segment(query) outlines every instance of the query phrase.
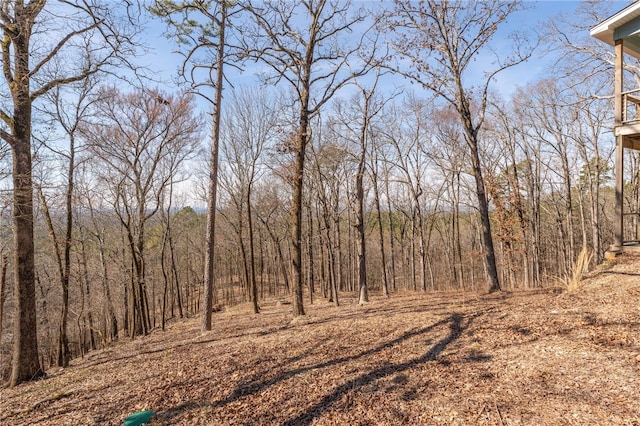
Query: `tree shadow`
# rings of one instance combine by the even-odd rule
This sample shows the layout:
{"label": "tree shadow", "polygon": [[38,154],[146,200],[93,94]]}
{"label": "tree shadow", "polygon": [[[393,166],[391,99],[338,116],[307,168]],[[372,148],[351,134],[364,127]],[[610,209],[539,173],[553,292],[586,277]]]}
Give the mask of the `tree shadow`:
{"label": "tree shadow", "polygon": [[265,330],[251,331],[233,334],[223,337],[215,337],[199,340],[186,339],[181,342],[167,345],[163,342],[163,346],[158,348],[139,351],[126,355],[120,355],[107,353],[114,347],[109,347],[93,351],[89,353],[87,361],[82,365],[77,367],[86,369],[105,364],[112,363],[116,364],[124,361],[143,357],[146,355],[151,355],[163,353],[184,348],[190,348],[196,346],[242,338],[257,337],[273,334],[286,330],[290,327],[288,324],[271,327]]}
{"label": "tree shadow", "polygon": [[462,314],[456,313],[428,326],[406,332],[397,338],[384,343],[374,348],[360,352],[356,354],[332,359],[328,361],[289,370],[270,378],[265,378],[265,372],[259,372],[243,382],[238,384],[227,398],[212,402],[189,401],[159,413],[158,417],[165,422],[175,418],[183,412],[194,409],[223,407],[246,396],[259,393],[264,390],[288,379],[312,370],[328,368],[382,352],[414,337],[426,334],[443,325],[448,325],[449,332],[445,337],[434,343],[428,351],[421,357],[400,364],[388,364],[352,379],[337,387],[332,393],[325,396],[298,416],[287,421],[284,425],[306,425],[310,423],[346,394],[370,384],[384,377],[393,376],[401,377],[402,373],[421,364],[435,360],[438,356],[447,346],[460,337],[462,333],[480,313],[475,314],[465,320]]}
{"label": "tree shadow", "polygon": [[403,363],[388,365],[379,368],[348,381],[339,386],[330,394],[326,395],[319,401],[297,416],[283,423],[283,426],[294,426],[307,425],[311,423],[313,419],[318,417],[332,405],[343,398],[343,396],[357,389],[361,388],[385,377],[398,375],[421,364],[436,360],[437,356],[450,344],[454,341],[459,338],[462,333],[470,324],[474,317],[468,319],[463,323],[463,315],[456,313],[428,328],[432,329],[444,323],[449,323],[449,331],[448,335],[444,337],[433,345],[423,356]]}

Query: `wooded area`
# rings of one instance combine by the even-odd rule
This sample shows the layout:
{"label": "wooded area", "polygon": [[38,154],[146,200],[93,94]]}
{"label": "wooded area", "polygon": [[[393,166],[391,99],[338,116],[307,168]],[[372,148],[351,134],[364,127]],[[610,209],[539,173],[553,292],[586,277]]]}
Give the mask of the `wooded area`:
{"label": "wooded area", "polygon": [[[2,380],[15,384],[41,376],[49,366],[67,366],[70,360],[122,337],[142,336],[174,319],[203,314],[203,328],[212,329],[210,312],[250,301],[255,314],[265,300],[291,300],[294,316],[305,315],[304,306],[324,297],[338,306],[346,295],[366,304],[370,294],[391,296],[400,291],[535,289],[568,282],[575,276],[578,257],[591,255],[591,266],[601,263],[613,233],[613,50],[588,38],[588,29],[613,12],[610,4],[580,3],[572,16],[559,16],[546,23],[542,33],[504,31],[507,21],[528,14],[526,2],[398,1],[384,5],[344,1],[186,1],[124,2],[117,7],[108,1],[1,0],[0,17],[3,80],[0,84],[1,237],[0,352]],[[146,18],[160,22],[184,59],[178,90],[166,90],[140,62]],[[635,152],[626,159],[625,209],[640,212],[640,155]],[[538,60],[546,69],[524,84],[507,85],[505,71],[535,69]],[[636,87],[640,79],[636,61],[627,61],[627,83]],[[634,214],[625,225],[630,238],[638,238],[638,217]],[[255,71],[259,79],[248,86],[235,77]]]}

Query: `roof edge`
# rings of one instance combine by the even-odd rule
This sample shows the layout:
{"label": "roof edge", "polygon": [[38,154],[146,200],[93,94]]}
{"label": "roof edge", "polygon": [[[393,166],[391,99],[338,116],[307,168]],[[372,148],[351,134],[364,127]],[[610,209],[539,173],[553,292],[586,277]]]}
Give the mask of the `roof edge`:
{"label": "roof edge", "polygon": [[620,11],[601,22],[590,30],[590,35],[611,45],[615,45],[614,34],[614,30],[631,20],[640,17],[640,1],[636,1]]}

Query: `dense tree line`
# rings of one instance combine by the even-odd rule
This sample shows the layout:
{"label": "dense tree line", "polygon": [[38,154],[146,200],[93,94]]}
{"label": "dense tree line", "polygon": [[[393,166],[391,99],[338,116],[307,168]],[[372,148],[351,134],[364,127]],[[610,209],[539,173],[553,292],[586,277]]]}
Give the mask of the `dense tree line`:
{"label": "dense tree line", "polygon": [[[131,21],[132,11],[109,9],[98,1],[58,4],[35,1],[2,1],[0,27],[3,31],[2,154],[0,341],[2,376],[13,384],[41,375],[47,366],[60,365],[123,336],[134,337],[164,326],[173,319],[205,313],[203,328],[211,328],[210,311],[249,301],[255,314],[265,298],[293,299],[293,315],[304,315],[304,305],[320,297],[339,305],[345,298],[366,304],[371,291],[388,297],[399,291],[490,290],[544,287],[570,279],[580,251],[592,252],[594,264],[601,261],[612,233],[612,120],[610,60],[607,50],[573,36],[534,39],[532,34],[515,34],[503,54],[494,55],[492,45],[506,20],[525,12],[520,2],[394,2],[388,10],[372,11],[346,1],[180,2],[157,0],[150,8],[153,18],[162,20],[184,56],[181,89],[165,92],[135,63],[140,23]],[[502,72],[532,59],[536,47],[564,57],[552,73],[510,91],[494,83]],[[638,212],[640,160],[631,155],[626,204]],[[257,83],[233,86],[223,70],[262,69]],[[588,28],[611,11],[583,4],[575,20]],[[60,40],[34,46],[52,31],[46,18],[73,17],[57,34]],[[211,101],[213,123],[199,113],[197,98]],[[558,35],[567,23],[549,22],[548,33]],[[628,233],[638,232],[635,222],[628,224]],[[62,65],[77,57],[77,68]]]}

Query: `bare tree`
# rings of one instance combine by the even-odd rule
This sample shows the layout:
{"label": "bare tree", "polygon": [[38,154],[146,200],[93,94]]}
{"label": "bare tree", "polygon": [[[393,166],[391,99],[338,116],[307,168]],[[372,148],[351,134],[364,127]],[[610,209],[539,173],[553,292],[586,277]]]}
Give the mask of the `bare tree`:
{"label": "bare tree", "polygon": [[72,238],[74,227],[74,217],[75,177],[78,160],[78,153],[82,148],[77,141],[77,135],[79,127],[87,114],[95,98],[92,94],[95,87],[95,82],[88,78],[76,84],[71,91],[65,91],[59,86],[51,90],[47,96],[49,103],[45,105],[45,111],[61,129],[68,144],[67,150],[54,145],[47,147],[66,164],[66,184],[64,188],[64,205],[63,209],[65,218],[64,228],[60,232],[56,230],[50,213],[49,204],[41,183],[36,185],[43,208],[43,211],[53,246],[62,294],[62,298],[57,346],[56,365],[64,367],[68,366],[71,356],[67,332],[67,327],[69,308],[69,291],[71,267],[71,260]]}
{"label": "bare tree", "polygon": [[[589,217],[591,237],[591,247],[594,253],[594,264],[600,264],[604,254],[602,237],[604,217],[602,211],[604,202],[601,189],[611,177],[609,161],[613,153],[612,149],[604,144],[605,140],[604,134],[609,130],[607,125],[610,121],[610,109],[608,103],[594,97],[577,105],[580,118],[576,123],[577,128],[572,137],[576,138],[576,141],[583,163],[579,181],[583,190],[588,193],[589,203]],[[583,229],[583,246],[587,246],[587,230]],[[633,190],[638,191],[637,184]]]}
{"label": "bare tree", "polygon": [[[273,178],[269,179],[262,179],[261,184],[261,190],[256,193],[254,209],[256,216],[267,232],[272,243],[276,259],[277,267],[282,275],[286,292],[290,292],[290,273],[286,261],[285,253],[282,246],[282,241],[286,239],[286,228],[287,220],[285,210],[286,199],[284,192],[281,188],[282,184],[276,179]],[[277,276],[279,275],[276,272],[275,285],[279,286]],[[274,294],[279,294],[277,287]]]}
{"label": "bare tree", "polygon": [[0,283],[0,338],[2,337],[4,313],[4,304],[6,299],[7,291],[6,287],[8,264],[8,256],[5,254],[4,249],[0,253],[1,262]]}
{"label": "bare tree", "polygon": [[[380,248],[382,276],[382,289],[384,297],[389,297],[389,272],[387,266],[387,257],[385,239],[385,229],[382,212],[380,180],[380,160],[379,149],[376,135],[372,139],[373,145],[369,151],[369,165],[372,182],[372,188],[374,192],[374,200],[376,211],[376,216],[378,224],[378,233]],[[389,219],[391,216],[390,212],[387,212],[386,215]]]}
{"label": "bare tree", "polygon": [[458,114],[470,153],[478,203],[482,223],[483,237],[490,291],[498,291],[500,287],[491,230],[488,201],[480,156],[480,133],[485,117],[489,87],[496,75],[508,68],[523,62],[529,58],[531,51],[521,38],[514,38],[514,49],[507,58],[495,57],[495,68],[487,72],[474,87],[467,85],[465,77],[472,69],[473,62],[486,51],[489,43],[508,16],[520,8],[519,2],[492,0],[474,2],[429,0],[421,2],[410,2],[402,0],[394,0],[394,6],[383,21],[391,34],[391,48],[402,57],[410,60],[410,68],[399,72],[436,94],[454,107]]}
{"label": "bare tree", "polygon": [[[231,175],[230,182],[226,185],[232,200],[238,210],[238,232],[241,251],[245,265],[245,276],[250,292],[250,298],[253,306],[254,314],[259,312],[256,276],[256,270],[253,201],[253,190],[257,180],[264,174],[265,168],[262,163],[264,151],[272,135],[276,122],[276,110],[270,108],[274,101],[269,97],[258,95],[246,90],[234,91],[228,108],[223,119],[224,125],[222,149],[227,167]],[[244,247],[244,225],[246,225],[248,236],[248,256]]]}
{"label": "bare tree", "polygon": [[360,150],[358,158],[358,165],[356,177],[356,191],[357,209],[356,214],[357,218],[357,222],[356,226],[359,240],[358,247],[358,282],[359,304],[364,304],[369,302],[367,275],[366,260],[365,207],[365,193],[364,186],[365,164],[368,147],[368,142],[370,129],[371,111],[375,114],[375,105],[372,109],[372,99],[375,92],[375,86],[370,90],[362,88],[362,121],[359,134]]}
{"label": "bare tree", "polygon": [[349,59],[361,49],[365,36],[356,38],[355,43],[349,44],[345,42],[347,36],[352,33],[357,25],[362,25],[366,14],[364,10],[353,10],[351,2],[328,0],[292,2],[285,0],[269,0],[262,2],[248,0],[246,6],[252,14],[255,25],[246,31],[246,55],[265,64],[269,70],[264,75],[265,82],[276,84],[286,82],[293,92],[293,101],[298,107],[295,135],[290,142],[289,151],[295,156],[295,169],[293,175],[293,191],[291,215],[292,230],[294,283],[293,312],[294,316],[304,315],[303,298],[303,261],[302,257],[303,191],[306,151],[310,138],[310,121],[333,96],[340,89],[355,77],[364,74],[370,67],[371,61],[362,61],[359,69],[347,69]]}
{"label": "bare tree", "polygon": [[[90,182],[84,182],[84,187],[81,192],[85,208],[88,212],[89,219],[91,226],[90,232],[97,245],[100,272],[99,273],[104,300],[103,305],[103,325],[102,338],[104,343],[114,340],[118,337],[118,321],[113,302],[108,263],[107,237],[108,233],[108,227],[105,219],[99,215],[107,210],[104,198],[94,201],[95,194],[98,192],[95,187],[92,187]],[[84,163],[84,174],[87,174],[86,167],[88,163]]]}
{"label": "bare tree", "polygon": [[419,271],[415,264],[415,256],[411,256],[412,267],[411,274],[411,282],[414,289],[418,287],[417,271],[419,274],[420,289],[427,291],[427,255],[428,249],[427,236],[425,232],[424,221],[426,214],[425,210],[428,185],[426,181],[430,159],[428,155],[429,148],[428,137],[428,119],[432,106],[431,102],[412,95],[406,99],[404,105],[395,109],[393,118],[383,133],[387,142],[395,151],[393,158],[395,168],[401,173],[395,179],[408,193],[408,202],[404,208],[400,209],[411,221],[411,231],[415,237],[411,241],[411,249],[415,252],[415,238],[418,242],[419,262]]}
{"label": "bare tree", "polygon": [[468,160],[468,155],[465,149],[462,133],[455,111],[449,105],[432,112],[431,117],[433,121],[431,147],[429,155],[435,165],[433,174],[440,174],[442,181],[442,191],[443,201],[449,205],[441,215],[449,217],[449,225],[448,237],[443,243],[446,248],[445,252],[449,258],[450,280],[456,283],[458,287],[464,289],[466,281],[465,272],[465,265],[469,267],[468,262],[463,262],[462,237],[462,205],[466,204],[464,187],[469,175]]}
{"label": "bare tree", "polygon": [[317,146],[310,145],[313,163],[312,186],[310,186],[321,210],[318,214],[322,219],[324,235],[323,241],[326,248],[327,266],[326,278],[328,282],[329,299],[339,306],[339,298],[338,291],[343,286],[341,259],[341,229],[340,225],[341,219],[341,196],[343,184],[346,180],[345,163],[349,158],[347,149],[342,145],[345,140],[333,137],[341,133],[341,127],[335,123],[330,123],[338,128],[332,131],[316,132]]}
{"label": "bare tree", "polygon": [[[357,163],[355,178],[355,188],[357,247],[357,268],[359,304],[369,303],[367,272],[367,256],[365,204],[365,177],[367,170],[367,159],[371,150],[372,121],[383,109],[385,102],[378,96],[377,92],[380,76],[380,70],[378,70],[369,89],[358,81],[354,82],[359,92],[344,112],[339,102],[336,111],[340,116],[340,125],[345,127],[347,131],[342,133],[356,145],[353,154]],[[386,288],[386,272],[385,275],[384,285],[386,297],[389,292]]]}
{"label": "bare tree", "polygon": [[537,245],[534,234],[535,219],[539,210],[539,203],[534,201],[534,194],[527,191],[527,181],[532,181],[530,160],[528,147],[522,147],[525,128],[520,121],[517,112],[521,107],[515,98],[515,103],[505,103],[498,99],[491,102],[491,123],[488,127],[488,134],[497,146],[493,162],[495,170],[490,191],[495,207],[495,222],[497,226],[496,235],[502,246],[502,257],[505,264],[504,276],[509,278],[513,287],[520,283],[527,287],[537,286],[538,274],[533,250]]}
{"label": "bare tree", "polygon": [[[214,266],[215,258],[215,222],[217,195],[218,161],[222,104],[225,74],[225,68],[229,54],[227,51],[230,47],[228,30],[234,28],[229,24],[235,15],[241,12],[243,8],[234,8],[234,4],[226,0],[202,1],[198,0],[186,1],[178,3],[170,0],[156,0],[149,10],[166,21],[169,29],[168,33],[183,47],[179,52],[185,57],[179,73],[190,84],[193,91],[208,100],[213,105],[209,168],[209,176],[207,190],[207,210],[206,251],[204,280],[205,287],[202,326],[203,330],[211,330],[212,313],[215,284]],[[213,88],[213,96],[206,92]]]}
{"label": "bare tree", "polygon": [[[601,86],[598,95],[612,97],[615,55],[613,49],[595,38],[589,35],[589,30],[596,25],[611,16],[619,10],[619,5],[613,2],[586,1],[580,3],[571,14],[560,14],[552,18],[544,27],[544,37],[550,50],[554,50],[558,53],[557,58],[553,71],[558,78],[566,81],[569,88],[602,80],[610,81],[608,86]],[[640,86],[640,61],[629,56],[625,61],[625,70],[630,73],[635,86]]]}
{"label": "bare tree", "polygon": [[[585,173],[581,177],[581,183],[588,188],[592,243],[594,254],[594,262],[599,263],[603,257],[601,235],[603,230],[599,204],[601,178],[606,175],[608,149],[602,146],[603,139],[600,134],[610,131],[601,125],[603,120],[613,122],[613,100],[615,57],[615,50],[588,34],[588,30],[617,11],[619,6],[609,2],[598,2],[590,1],[580,3],[573,13],[554,17],[546,28],[546,36],[552,49],[558,52],[561,59],[554,64],[553,77],[563,88],[572,92],[576,117],[581,119],[573,121],[580,135],[576,145],[584,162]],[[640,84],[640,61],[628,55],[624,62],[624,90],[636,89]],[[637,162],[640,154],[635,150],[627,150],[624,155],[630,158],[623,163],[632,164]],[[640,194],[636,176],[631,184],[631,194]],[[639,211],[640,202],[637,198],[631,211]],[[589,159],[589,150],[600,159]],[[586,231],[585,218],[581,216],[582,228]],[[583,241],[586,246],[587,232],[583,232]],[[637,222],[637,215],[628,218]],[[582,191],[576,194],[582,198]],[[603,103],[609,107],[601,108]]]}
{"label": "bare tree", "polygon": [[[11,102],[0,108],[0,117],[4,126],[0,128],[0,137],[11,146],[13,157],[13,205],[15,253],[14,257],[16,310],[11,385],[39,377],[44,373],[38,357],[34,261],[32,162],[31,143],[33,102],[57,86],[79,81],[108,67],[122,62],[123,57],[131,52],[133,34],[126,34],[118,13],[124,8],[133,7],[129,2],[115,6],[110,2],[69,0],[55,5],[42,0],[3,0],[0,4],[0,29],[3,35],[0,47],[2,54],[3,92],[3,98],[10,98]],[[79,60],[68,60],[75,56]],[[123,16],[135,16],[131,13]]]}
{"label": "bare tree", "polygon": [[188,95],[169,96],[157,91],[138,91],[128,94],[124,94],[115,89],[108,89],[97,105],[97,114],[101,119],[86,126],[83,132],[90,145],[90,150],[103,165],[99,173],[111,191],[111,199],[117,215],[126,232],[127,244],[133,265],[132,290],[133,325],[130,331],[136,334],[147,334],[150,329],[146,276],[145,249],[145,225],[162,206],[163,194],[168,185],[175,180],[178,169],[196,151],[199,140],[201,125],[199,118],[193,116],[193,97]]}

